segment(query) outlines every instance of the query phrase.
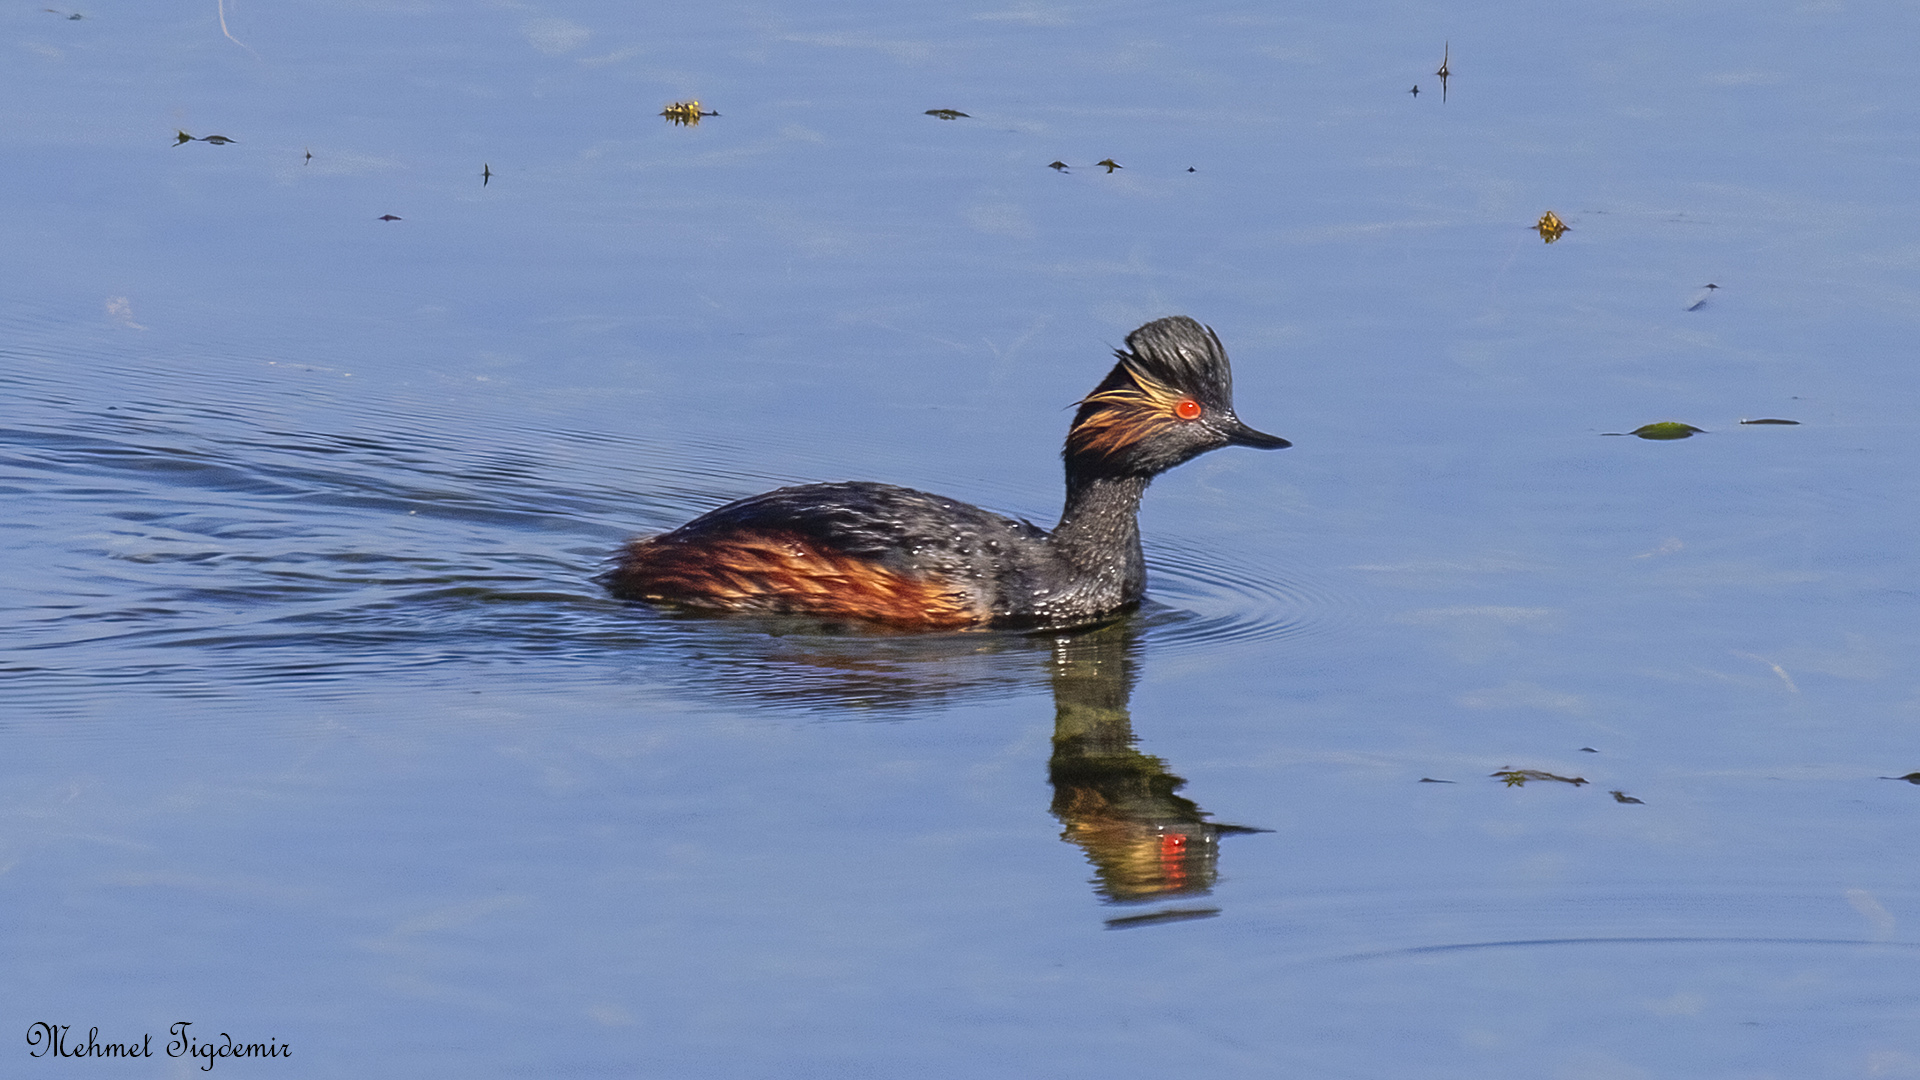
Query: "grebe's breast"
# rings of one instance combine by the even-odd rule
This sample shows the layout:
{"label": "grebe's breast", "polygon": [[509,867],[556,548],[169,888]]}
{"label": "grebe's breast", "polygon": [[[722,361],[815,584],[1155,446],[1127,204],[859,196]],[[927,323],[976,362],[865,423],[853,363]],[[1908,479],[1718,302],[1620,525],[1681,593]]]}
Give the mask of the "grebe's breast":
{"label": "grebe's breast", "polygon": [[620,598],[723,610],[819,615],[924,627],[976,627],[1026,613],[1036,575],[1043,575],[1052,558],[1044,529],[951,499],[886,484],[851,482],[783,488],[725,505],[671,532],[631,543],[606,581]]}

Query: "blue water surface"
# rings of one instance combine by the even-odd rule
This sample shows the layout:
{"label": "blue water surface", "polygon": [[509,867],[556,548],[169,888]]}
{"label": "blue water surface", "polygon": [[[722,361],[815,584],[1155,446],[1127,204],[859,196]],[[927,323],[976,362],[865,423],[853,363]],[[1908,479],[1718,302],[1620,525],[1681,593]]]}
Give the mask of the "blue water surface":
{"label": "blue water surface", "polygon": [[[1909,210],[1920,132],[1908,71],[1920,13],[1901,5],[1669,3],[1558,10],[1522,5],[1007,4],[225,3],[0,10],[0,250],[0,866],[1,1072],[187,1076],[202,1062],[163,1054],[170,1025],[293,1052],[209,1070],[256,1077],[1920,1077],[1920,786],[1886,779],[1920,770],[1919,442],[1920,247]],[[1214,453],[1157,481],[1141,514],[1153,578],[1145,610],[1097,633],[904,635],[799,622],[694,618],[611,602],[594,579],[621,542],[784,482],[871,478],[1052,522],[1066,420],[1134,326],[1173,313],[1213,325],[1234,357],[1238,413],[1295,448]],[[49,1061],[22,1037],[38,1022],[155,1046],[154,1061]],[[1706,431],[1681,442],[1606,436],[1671,419]],[[688,99],[719,115],[676,127],[658,113]],[[1531,227],[1550,209],[1571,228],[1549,245]]]}

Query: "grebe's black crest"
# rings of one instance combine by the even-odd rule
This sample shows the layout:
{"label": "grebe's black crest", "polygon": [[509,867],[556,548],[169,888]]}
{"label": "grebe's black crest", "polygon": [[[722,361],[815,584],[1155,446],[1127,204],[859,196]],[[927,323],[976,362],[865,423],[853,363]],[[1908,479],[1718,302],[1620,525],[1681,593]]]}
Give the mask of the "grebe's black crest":
{"label": "grebe's black crest", "polygon": [[1174,316],[1146,324],[1128,335],[1127,350],[1116,350],[1115,355],[1124,366],[1139,376],[1201,396],[1204,404],[1231,406],[1232,376],[1226,352],[1213,330],[1188,317]]}
{"label": "grebe's black crest", "polygon": [[1071,472],[1077,466],[1091,474],[1155,475],[1207,451],[1234,444],[1269,449],[1289,447],[1287,440],[1258,432],[1238,420],[1232,409],[1232,375],[1226,352],[1212,329],[1182,315],[1147,323],[1128,336],[1126,350],[1116,350],[1117,364],[1099,386],[1081,402],[1064,452]]}
{"label": "grebe's black crest", "polygon": [[1225,351],[1211,329],[1183,316],[1149,322],[1130,335],[1113,371],[1081,402],[1064,449],[1068,500],[1052,532],[952,500],[889,485],[870,483],[815,484],[782,489],[726,505],[668,533],[631,542],[605,580],[616,597],[694,608],[869,620],[916,628],[1002,626],[1065,628],[1098,622],[1137,605],[1145,594],[1146,570],[1135,513],[1153,476],[1204,452],[1233,444],[1274,450],[1291,444],[1244,425],[1233,413],[1231,373]]}

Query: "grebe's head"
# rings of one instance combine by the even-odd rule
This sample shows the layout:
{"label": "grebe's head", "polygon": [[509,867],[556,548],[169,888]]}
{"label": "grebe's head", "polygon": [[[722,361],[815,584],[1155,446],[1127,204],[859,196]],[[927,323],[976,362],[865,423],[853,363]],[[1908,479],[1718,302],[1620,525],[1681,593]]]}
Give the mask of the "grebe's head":
{"label": "grebe's head", "polygon": [[1127,336],[1127,350],[1115,352],[1119,362],[1096,389],[1081,401],[1064,449],[1070,472],[1086,475],[1155,475],[1208,451],[1233,444],[1273,450],[1290,446],[1288,440],[1254,430],[1237,419],[1232,409],[1232,378],[1227,354],[1213,331],[1188,317],[1175,316],[1148,323]]}

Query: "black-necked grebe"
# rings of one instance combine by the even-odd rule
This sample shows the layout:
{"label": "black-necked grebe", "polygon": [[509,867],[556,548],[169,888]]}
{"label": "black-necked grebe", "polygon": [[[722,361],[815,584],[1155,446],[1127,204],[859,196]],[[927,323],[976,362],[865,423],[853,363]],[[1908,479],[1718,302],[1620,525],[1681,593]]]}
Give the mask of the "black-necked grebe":
{"label": "black-necked grebe", "polygon": [[1190,318],[1174,316],[1146,324],[1129,335],[1118,364],[1080,404],[1064,445],[1067,497],[1061,520],[1052,532],[940,496],[880,483],[846,482],[783,488],[725,505],[666,534],[633,541],[605,580],[615,597],[687,608],[864,620],[920,628],[1065,627],[1092,623],[1138,605],[1145,591],[1145,567],[1136,514],[1142,495],[1154,476],[1210,450],[1233,444],[1275,450],[1291,443],[1248,427],[1232,411],[1230,363],[1215,333]]}

